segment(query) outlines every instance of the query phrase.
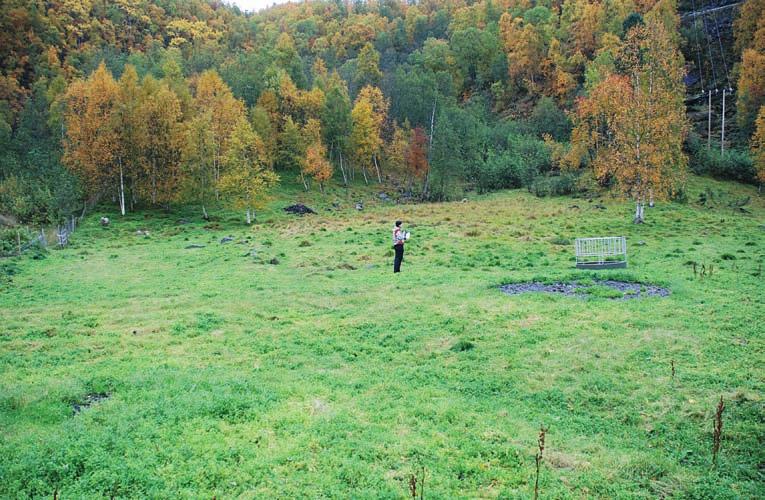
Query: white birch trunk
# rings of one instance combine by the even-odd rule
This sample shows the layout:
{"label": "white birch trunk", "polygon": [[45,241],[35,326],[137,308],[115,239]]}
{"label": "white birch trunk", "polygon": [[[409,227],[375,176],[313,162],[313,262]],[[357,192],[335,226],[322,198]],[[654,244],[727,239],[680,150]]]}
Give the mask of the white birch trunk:
{"label": "white birch trunk", "polygon": [[123,169],[122,162],[123,161],[119,160],[120,178],[120,184],[119,199],[121,215],[123,216],[126,214],[125,207],[125,197],[124,186]]}
{"label": "white birch trunk", "polygon": [[434,125],[436,106],[436,101],[434,100],[431,117],[430,132],[429,142],[428,147],[428,167],[426,172],[425,179],[423,185],[423,190],[422,197],[427,198],[428,194],[430,177],[429,179],[431,160],[432,162],[432,152],[434,136]]}
{"label": "white birch trunk", "polygon": [[376,170],[378,178],[378,182],[381,184],[382,183],[381,174],[378,163],[376,159],[376,155],[373,155],[373,160]]}
{"label": "white birch trunk", "polygon": [[247,208],[246,213],[246,222],[249,226],[251,223],[251,209],[249,208]]}
{"label": "white birch trunk", "polygon": [[636,224],[639,224],[644,222],[644,205],[641,199],[639,198],[637,199],[636,200],[636,208],[635,217],[633,222]]}
{"label": "white birch trunk", "polygon": [[344,187],[348,185],[348,182],[346,174],[343,165],[342,151],[338,151],[339,157],[339,164],[343,178]]}

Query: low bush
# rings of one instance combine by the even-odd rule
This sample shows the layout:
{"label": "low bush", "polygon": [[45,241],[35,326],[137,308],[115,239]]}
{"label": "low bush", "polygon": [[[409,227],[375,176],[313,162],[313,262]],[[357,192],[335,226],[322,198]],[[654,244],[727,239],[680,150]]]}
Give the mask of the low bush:
{"label": "low bush", "polygon": [[538,197],[569,195],[574,193],[578,190],[577,185],[577,178],[576,174],[567,172],[556,175],[539,176],[535,178],[528,188],[531,193]]}
{"label": "low bush", "polygon": [[708,175],[719,179],[730,180],[753,184],[757,184],[756,171],[751,156],[747,150],[733,149],[721,153],[719,148],[707,149],[705,145],[699,144],[696,148],[691,150],[689,161],[690,170],[698,175]]}

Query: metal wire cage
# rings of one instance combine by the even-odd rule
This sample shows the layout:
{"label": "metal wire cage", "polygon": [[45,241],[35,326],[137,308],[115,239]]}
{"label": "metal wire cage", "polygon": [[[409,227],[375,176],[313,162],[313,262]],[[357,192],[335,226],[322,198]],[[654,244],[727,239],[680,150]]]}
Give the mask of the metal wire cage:
{"label": "metal wire cage", "polygon": [[622,236],[614,237],[577,238],[575,242],[576,262],[576,267],[582,269],[603,269],[626,268],[627,264],[627,253],[626,238]]}

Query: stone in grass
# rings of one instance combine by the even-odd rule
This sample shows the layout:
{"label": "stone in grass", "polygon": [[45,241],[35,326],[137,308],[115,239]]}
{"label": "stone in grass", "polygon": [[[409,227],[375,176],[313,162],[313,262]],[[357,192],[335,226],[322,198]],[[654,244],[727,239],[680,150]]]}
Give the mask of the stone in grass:
{"label": "stone in grass", "polygon": [[225,244],[230,242],[234,240],[234,237],[232,236],[226,236],[220,240],[220,244]]}
{"label": "stone in grass", "polygon": [[475,348],[475,344],[469,341],[463,339],[455,343],[450,349],[454,352],[462,352],[471,350]]}
{"label": "stone in grass", "polygon": [[273,265],[277,265],[279,264],[279,260],[275,257],[268,261],[269,264]]}
{"label": "stone in grass", "polygon": [[196,244],[193,244],[186,246],[185,249],[191,249],[204,248],[205,246],[206,245]]}

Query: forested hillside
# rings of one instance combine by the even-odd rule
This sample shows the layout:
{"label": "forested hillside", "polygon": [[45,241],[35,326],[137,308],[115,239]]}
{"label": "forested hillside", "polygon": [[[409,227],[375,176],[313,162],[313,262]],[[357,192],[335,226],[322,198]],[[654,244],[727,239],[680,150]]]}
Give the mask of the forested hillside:
{"label": "forested hillside", "polygon": [[[461,196],[463,189],[487,190],[525,186],[540,196],[613,186],[639,203],[647,199],[682,195],[681,180],[688,164],[695,171],[756,183],[756,164],[762,165],[765,136],[765,1],[751,0],[727,10],[743,13],[733,24],[734,41],[712,38],[711,13],[699,14],[707,5],[694,5],[681,16],[673,0],[462,1],[380,2],[314,1],[278,6],[250,16],[219,2],[158,0],[72,1],[9,0],[0,12],[0,213],[10,220],[44,225],[97,202],[116,203],[123,213],[141,206],[193,203],[206,215],[209,206],[230,206],[250,216],[277,182],[300,180],[307,189],[323,189],[325,182],[385,182],[398,189],[401,197],[438,200]],[[718,153],[719,139],[707,150],[703,126],[690,127],[686,114],[686,89],[691,113],[698,113],[702,78],[709,80],[714,65],[716,86],[730,85],[736,130],[726,138],[727,153]],[[726,53],[726,80],[718,66]]]}

